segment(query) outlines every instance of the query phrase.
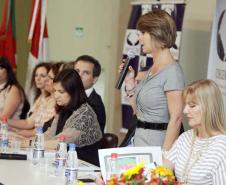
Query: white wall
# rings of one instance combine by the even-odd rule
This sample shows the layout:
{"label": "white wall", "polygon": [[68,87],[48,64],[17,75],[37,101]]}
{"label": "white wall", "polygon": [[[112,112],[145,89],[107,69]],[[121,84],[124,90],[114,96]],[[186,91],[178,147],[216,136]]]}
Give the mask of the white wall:
{"label": "white wall", "polygon": [[[47,14],[50,39],[50,59],[55,60],[71,60],[75,59],[79,56],[84,54],[88,54],[93,56],[99,60],[103,68],[103,72],[97,84],[97,89],[100,94],[104,97],[104,87],[105,81],[108,77],[106,73],[108,73],[109,69],[108,67],[110,62],[116,62],[112,59],[112,55],[116,56],[115,51],[116,46],[113,46],[115,38],[117,38],[117,26],[111,26],[118,23],[118,8],[119,4],[118,1],[114,1],[114,3],[110,3],[110,1],[96,0],[87,0],[86,3],[82,0],[68,0],[66,1],[58,0],[48,1],[48,16]],[[76,28],[78,28],[82,26],[84,35],[80,37],[76,35]]]}
{"label": "white wall", "polygon": [[[101,76],[96,85],[96,89],[101,95],[104,101],[107,113],[107,123],[108,131],[113,131],[115,128],[115,122],[121,125],[120,118],[121,118],[120,111],[121,106],[118,98],[119,94],[114,87],[117,75],[118,64],[120,61],[121,52],[121,47],[123,43],[124,33],[128,23],[128,18],[130,14],[129,7],[130,7],[129,0],[83,0],[68,0],[64,1],[60,0],[48,0],[48,10],[47,17],[49,32],[50,55],[50,59],[58,61],[61,60],[75,60],[79,55],[88,54],[93,56],[99,60],[103,68]],[[82,27],[85,34],[81,37],[76,36],[76,27]]]}
{"label": "white wall", "polygon": [[[216,1],[214,0],[190,0],[187,5],[186,8],[183,27],[182,38],[182,42],[180,54],[180,63],[182,66],[185,76],[186,84],[188,84],[195,80],[207,78],[207,73],[209,53],[211,36],[212,24]],[[188,128],[186,119],[183,121],[185,128]]]}
{"label": "white wall", "polygon": [[180,62],[183,68],[185,74],[186,84],[196,80],[207,77],[207,72],[209,52],[210,46],[211,32],[212,26],[213,16],[215,9],[215,0],[190,0],[187,5],[186,8],[183,27],[182,38],[182,42],[180,56]]}

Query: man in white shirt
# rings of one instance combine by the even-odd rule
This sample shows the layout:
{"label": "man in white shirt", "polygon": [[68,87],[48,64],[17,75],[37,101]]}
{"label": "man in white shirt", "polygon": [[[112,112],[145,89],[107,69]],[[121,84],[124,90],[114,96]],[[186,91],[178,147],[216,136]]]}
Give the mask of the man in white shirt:
{"label": "man in white shirt", "polygon": [[96,93],[95,88],[94,90],[93,86],[96,82],[101,72],[101,67],[98,61],[94,57],[87,55],[84,55],[80,56],[76,59],[74,64],[74,68],[79,74],[83,83],[87,97],[88,97],[88,101],[91,106],[95,112],[97,116],[98,122],[99,122],[102,133],[104,133],[104,129],[106,122],[106,117],[105,108],[100,95]]}

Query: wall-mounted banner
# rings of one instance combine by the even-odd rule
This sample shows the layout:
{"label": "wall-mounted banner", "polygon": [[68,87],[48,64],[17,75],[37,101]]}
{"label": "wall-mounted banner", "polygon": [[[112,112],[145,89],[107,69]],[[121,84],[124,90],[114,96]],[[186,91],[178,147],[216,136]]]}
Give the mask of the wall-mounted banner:
{"label": "wall-mounted banner", "polygon": [[[142,54],[141,49],[138,38],[139,37],[138,32],[136,29],[136,24],[140,16],[151,11],[155,9],[162,9],[168,12],[172,16],[175,21],[177,28],[177,37],[175,45],[170,49],[175,59],[178,60],[179,56],[179,51],[181,38],[181,34],[184,14],[185,6],[185,1],[169,1],[165,2],[157,1],[149,1],[145,4],[143,3],[139,3],[139,1],[132,3],[132,10],[127,30],[125,35],[123,53],[123,58],[126,58],[129,50],[133,50],[136,54],[136,58],[132,59],[131,64],[135,70],[136,74],[142,68],[146,66],[152,66],[152,57]],[[133,112],[125,93],[125,87],[123,83],[122,88],[121,96],[122,108],[122,128],[129,128]]]}
{"label": "wall-mounted banner", "polygon": [[208,76],[206,76],[210,79],[213,79],[219,86],[223,95],[224,101],[225,111],[226,109],[226,1],[224,0],[217,0],[215,16],[214,17],[212,31],[209,60],[208,69]]}

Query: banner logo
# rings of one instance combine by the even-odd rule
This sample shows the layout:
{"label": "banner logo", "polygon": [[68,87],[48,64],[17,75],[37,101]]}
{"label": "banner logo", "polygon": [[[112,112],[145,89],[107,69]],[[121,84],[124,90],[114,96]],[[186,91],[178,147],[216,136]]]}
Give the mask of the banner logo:
{"label": "banner logo", "polygon": [[226,17],[225,13],[226,9],[225,11],[224,9],[220,15],[218,22],[217,35],[217,52],[218,56],[220,59],[220,60],[225,62],[226,60],[226,50],[225,52],[226,46],[226,35],[225,37],[226,29]]}

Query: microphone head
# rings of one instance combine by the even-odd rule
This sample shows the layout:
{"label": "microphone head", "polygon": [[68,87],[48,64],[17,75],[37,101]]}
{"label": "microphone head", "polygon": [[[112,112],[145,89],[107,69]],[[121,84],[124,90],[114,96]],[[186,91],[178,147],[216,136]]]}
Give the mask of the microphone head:
{"label": "microphone head", "polygon": [[133,50],[129,50],[127,54],[127,59],[133,59],[135,56],[136,55],[134,51]]}

